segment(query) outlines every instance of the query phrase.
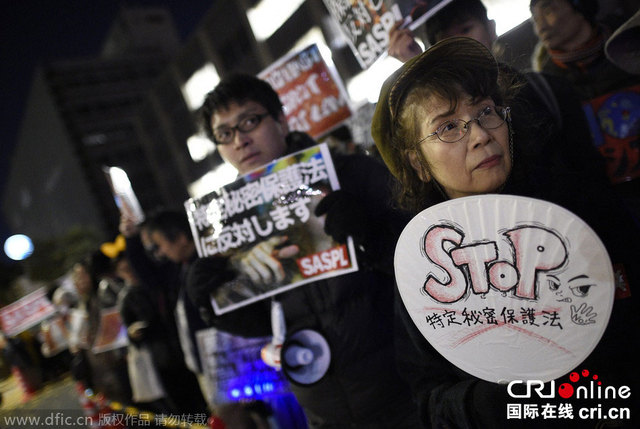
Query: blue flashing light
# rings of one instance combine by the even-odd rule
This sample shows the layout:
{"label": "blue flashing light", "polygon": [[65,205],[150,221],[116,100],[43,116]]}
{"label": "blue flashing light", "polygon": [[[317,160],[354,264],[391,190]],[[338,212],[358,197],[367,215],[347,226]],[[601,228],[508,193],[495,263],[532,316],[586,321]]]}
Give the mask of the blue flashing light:
{"label": "blue flashing light", "polygon": [[227,353],[225,357],[228,362],[233,363],[233,371],[223,377],[220,381],[217,392],[230,400],[235,401],[246,399],[255,399],[266,400],[271,397],[279,396],[289,392],[288,382],[282,373],[266,365],[260,358],[260,351],[264,343],[261,342],[247,346],[238,345],[236,348],[228,347],[231,351]]}
{"label": "blue flashing light", "polygon": [[250,398],[255,397],[258,399],[262,399],[273,393],[284,389],[284,386],[278,386],[277,384],[270,381],[266,381],[262,383],[258,382],[252,385],[247,384],[242,387],[235,387],[228,390],[228,397],[233,399]]}

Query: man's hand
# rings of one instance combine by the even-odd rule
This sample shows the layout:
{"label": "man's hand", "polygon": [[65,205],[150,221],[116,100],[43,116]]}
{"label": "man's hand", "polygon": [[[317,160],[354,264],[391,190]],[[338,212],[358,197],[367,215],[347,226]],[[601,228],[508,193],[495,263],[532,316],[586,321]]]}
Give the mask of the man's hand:
{"label": "man's hand", "polygon": [[351,235],[358,245],[365,245],[368,237],[369,217],[363,205],[356,196],[348,192],[341,190],[337,190],[330,193],[323,198],[315,209],[315,215],[318,216],[326,215],[324,228],[325,233],[330,236],[336,241],[342,243],[346,242],[347,236]]}
{"label": "man's hand", "polygon": [[406,28],[401,28],[403,21],[397,21],[389,32],[389,46],[388,51],[389,55],[403,62],[405,62],[419,54],[422,53],[422,49],[413,36],[412,32]]}

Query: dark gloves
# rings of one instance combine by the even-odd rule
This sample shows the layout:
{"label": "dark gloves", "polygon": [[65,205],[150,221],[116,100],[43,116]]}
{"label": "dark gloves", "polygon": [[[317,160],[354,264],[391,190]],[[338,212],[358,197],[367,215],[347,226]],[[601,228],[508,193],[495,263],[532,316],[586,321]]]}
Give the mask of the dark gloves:
{"label": "dark gloves", "polygon": [[212,325],[212,320],[215,315],[211,303],[211,295],[215,290],[226,282],[233,280],[236,276],[235,272],[231,269],[228,258],[220,256],[214,256],[210,257],[196,259],[191,265],[187,274],[186,283],[185,287],[188,297],[199,310],[202,318],[205,323],[210,326]]}
{"label": "dark gloves", "polygon": [[202,320],[210,327],[214,327],[229,333],[245,337],[258,337],[271,335],[270,314],[270,305],[268,300],[262,300],[246,306],[221,315],[216,315],[211,304],[211,294],[224,284],[237,278],[237,273],[233,268],[227,257],[218,256],[197,259],[192,264],[186,278],[186,289],[188,297],[199,310]]}
{"label": "dark gloves", "polygon": [[346,241],[347,236],[351,235],[358,246],[366,246],[368,242],[368,236],[371,226],[369,225],[368,216],[364,206],[356,196],[344,190],[338,190],[330,193],[323,198],[315,209],[315,215],[318,216],[326,215],[324,231],[335,240],[342,243]]}
{"label": "dark gloves", "polygon": [[315,209],[315,213],[318,217],[326,213],[324,231],[336,241],[344,243],[349,235],[353,238],[358,254],[359,261],[365,262],[369,267],[392,275],[394,271],[393,262],[396,242],[400,232],[408,220],[405,219],[402,213],[393,210],[381,211],[378,206],[377,212],[364,203],[361,198],[352,193],[342,190],[337,190],[324,197]]}

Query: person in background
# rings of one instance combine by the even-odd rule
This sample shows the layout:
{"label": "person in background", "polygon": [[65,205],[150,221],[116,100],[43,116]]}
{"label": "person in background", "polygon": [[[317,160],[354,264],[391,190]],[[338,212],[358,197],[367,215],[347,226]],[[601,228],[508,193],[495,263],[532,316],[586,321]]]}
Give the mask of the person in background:
{"label": "person in background", "polygon": [[[187,295],[186,288],[186,277],[192,263],[197,259],[197,255],[186,213],[183,211],[161,210],[148,217],[144,223],[143,228],[154,248],[154,255],[159,258],[167,260],[172,263],[177,275],[170,287],[174,292],[176,297],[171,310],[175,318],[175,323],[185,365],[195,376],[198,382],[201,395],[204,401],[209,401],[210,397],[207,384],[202,372],[202,367],[196,339],[196,333],[207,327],[200,316],[199,312]],[[213,407],[211,403],[203,403],[205,409]]]}
{"label": "person in background", "polygon": [[[568,209],[590,224],[603,241],[614,263],[623,264],[629,284],[637,284],[639,274],[634,262],[639,254],[637,228],[630,217],[616,210],[618,200],[607,190],[606,176],[569,168],[558,155],[558,137],[539,133],[550,126],[550,119],[524,102],[517,95],[524,77],[510,69],[500,67],[486,47],[470,38],[449,38],[440,42],[407,63],[384,82],[372,125],[372,135],[386,164],[399,182],[396,197],[399,205],[413,215],[440,202],[467,196],[494,193],[520,195],[550,201]],[[477,379],[457,369],[434,350],[417,329],[404,307],[400,304],[398,311],[409,338],[398,343],[402,372],[411,383],[420,408],[423,428],[487,428],[512,427],[512,421],[507,421],[506,404],[513,400],[506,393],[506,387]],[[628,327],[638,325],[638,304],[631,296],[615,300],[613,312],[604,336],[597,347],[583,364],[613,384],[638,385],[634,370],[636,359],[628,353],[631,344],[640,345],[636,331]],[[561,420],[561,427],[596,427],[597,422]],[[525,427],[530,422],[518,420],[518,426]],[[549,419],[545,427],[558,423]],[[630,421],[615,421],[623,426]]]}
{"label": "person in background", "polygon": [[[395,213],[390,206],[389,173],[380,162],[365,155],[332,156],[341,188],[325,196],[316,207],[316,216],[325,216],[324,231],[341,243],[350,234],[361,251],[358,255],[359,271],[306,284],[275,296],[282,307],[287,333],[304,329],[314,330],[324,336],[331,349],[331,364],[326,374],[313,384],[292,383],[290,387],[301,405],[312,428],[338,427],[367,428],[414,428],[417,424],[415,408],[406,385],[400,377],[395,366],[393,326],[393,282],[388,265],[385,270],[380,264],[392,246],[388,243],[397,232],[387,233],[396,224]],[[224,160],[236,168],[241,175],[279,158],[316,144],[308,135],[290,130],[278,95],[267,82],[246,74],[232,74],[225,77],[207,96],[201,110],[203,126]],[[211,312],[210,294],[235,275],[225,258],[216,256],[198,260],[193,267],[201,270],[188,291],[199,307]],[[211,314],[211,324],[232,334],[247,328],[243,324],[233,325]],[[244,307],[233,311],[239,319],[252,320],[258,317],[255,308]],[[281,266],[280,252],[262,252],[270,262],[264,264],[264,268]],[[262,335],[271,335],[271,324],[266,311],[261,321]]]}
{"label": "person in background", "polygon": [[[47,295],[57,311],[54,315],[40,323],[38,338],[41,345],[40,350],[43,357],[43,368],[48,379],[55,379],[68,372],[70,368],[71,360],[71,356],[68,346],[68,327],[67,320],[69,304],[64,302],[65,298],[61,299],[61,295],[68,297],[72,293],[55,283],[50,286]],[[63,295],[62,292],[67,292]]]}
{"label": "person in background", "polygon": [[[491,50],[497,40],[496,25],[495,21],[488,18],[486,8],[480,0],[454,0],[431,16],[417,31],[424,33],[423,40],[428,46],[448,37],[457,36],[469,37],[477,40]],[[422,48],[418,43],[412,32],[407,28],[402,26],[402,22],[398,22],[390,29],[388,54],[404,63],[422,52]]]}
{"label": "person in background", "polygon": [[90,360],[90,349],[92,334],[89,330],[91,326],[94,334],[97,328],[99,312],[95,306],[94,296],[97,290],[97,280],[92,273],[92,257],[87,257],[75,263],[71,270],[73,283],[77,296],[77,306],[69,311],[69,349],[73,356],[72,361],[72,374],[76,380],[81,382],[88,387],[93,387]]}
{"label": "person in background", "polygon": [[[167,396],[167,404],[174,413],[199,413],[206,412],[206,405],[196,377],[184,364],[184,357],[180,344],[173,310],[176,302],[174,296],[179,283],[179,266],[168,260],[162,260],[149,236],[149,232],[144,223],[137,225],[129,219],[122,217],[120,229],[126,240],[126,247],[124,255],[120,255],[118,265],[125,270],[123,275],[129,285],[119,297],[123,319],[127,324],[141,327],[132,330],[133,342],[148,345],[153,352],[154,361],[159,371]],[[147,326],[136,325],[137,320]]]}
{"label": "person in background", "polygon": [[70,320],[70,313],[78,304],[78,296],[74,289],[63,285],[58,287],[53,291],[51,303],[56,307],[57,315],[50,322],[49,332],[44,332],[44,336],[47,342],[53,340],[54,344],[50,344],[46,346],[50,351],[64,343],[64,348],[59,354],[59,358],[62,362],[61,364],[64,368],[64,373],[70,370],[73,357],[69,348]]}
{"label": "person in background", "polygon": [[[150,238],[148,229],[144,221],[138,224],[135,220],[123,215],[120,221],[119,230],[125,239],[126,247],[125,254],[131,265],[133,270],[142,283],[151,288],[156,301],[159,314],[168,330],[165,340],[181,355],[181,348],[179,342],[175,318],[173,312],[176,304],[180,281],[181,266],[165,258],[158,253],[158,248]],[[152,218],[156,214],[151,214]]]}
{"label": "person in background", "polygon": [[124,286],[118,295],[117,302],[123,323],[126,328],[129,341],[127,363],[132,389],[133,399],[139,408],[157,413],[172,414],[179,413],[169,397],[170,392],[165,386],[165,382],[161,381],[160,366],[164,369],[170,367],[167,345],[163,340],[164,329],[158,317],[152,293],[138,280],[123,252],[114,258],[114,272],[117,277],[123,280]]}
{"label": "person in background", "polygon": [[532,56],[532,68],[537,71],[545,71],[566,76],[577,88],[584,99],[591,98],[620,86],[628,76],[608,61],[604,52],[604,46],[608,38],[623,21],[619,19],[608,22],[597,21],[598,7],[598,0],[531,0],[530,7],[534,29],[539,40]]}
{"label": "person in background", "polygon": [[539,40],[532,58],[533,70],[564,77],[571,83],[583,104],[589,123],[593,141],[606,163],[607,173],[614,190],[623,197],[626,208],[640,220],[640,147],[637,142],[640,137],[640,80],[637,75],[622,70],[608,59],[605,53],[605,44],[610,35],[622,22],[597,22],[598,0],[531,0],[530,6],[534,28]]}
{"label": "person in background", "polygon": [[69,320],[70,326],[69,347],[73,356],[72,363],[72,373],[75,379],[84,383],[86,387],[91,387],[96,393],[100,393],[110,400],[126,403],[131,403],[131,392],[126,365],[126,351],[122,347],[97,353],[93,352],[92,347],[99,331],[102,317],[103,303],[99,295],[99,283],[106,278],[110,282],[118,281],[114,276],[110,259],[98,249],[74,265],[72,269],[73,282],[78,294],[78,306],[71,311]]}

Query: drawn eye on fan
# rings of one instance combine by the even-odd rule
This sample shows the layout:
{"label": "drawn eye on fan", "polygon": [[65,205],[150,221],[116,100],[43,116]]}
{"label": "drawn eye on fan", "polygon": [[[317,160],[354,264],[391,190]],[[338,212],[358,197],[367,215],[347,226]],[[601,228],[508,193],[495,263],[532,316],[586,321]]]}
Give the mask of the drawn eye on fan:
{"label": "drawn eye on fan", "polygon": [[553,275],[549,275],[546,280],[549,288],[552,292],[558,292],[561,286],[561,282],[557,277]]}
{"label": "drawn eye on fan", "polygon": [[[565,280],[562,275],[547,274],[545,281],[550,291],[554,292],[558,297],[557,301],[570,303],[574,301],[572,297],[583,298],[587,298],[591,290],[597,286],[592,279],[590,279],[588,275],[584,274],[577,275]],[[571,296],[565,294],[565,292],[570,292]]]}
{"label": "drawn eye on fan", "polygon": [[590,291],[594,287],[596,286],[586,274],[583,274],[572,278],[569,281],[569,287],[572,293],[577,297],[583,298],[588,296]]}

